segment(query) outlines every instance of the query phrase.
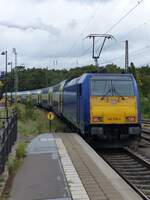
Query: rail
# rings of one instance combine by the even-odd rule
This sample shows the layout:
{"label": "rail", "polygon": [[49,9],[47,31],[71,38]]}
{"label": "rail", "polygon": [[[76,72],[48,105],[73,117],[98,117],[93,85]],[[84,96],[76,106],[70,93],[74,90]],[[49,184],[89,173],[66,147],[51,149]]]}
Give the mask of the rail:
{"label": "rail", "polygon": [[8,158],[10,151],[11,153],[12,147],[14,144],[17,138],[17,115],[16,111],[13,111],[11,115],[7,120],[5,118],[4,128],[0,129],[0,173],[1,175],[4,171],[6,162]]}
{"label": "rail", "polygon": [[148,120],[142,120],[142,137],[141,138],[148,144],[150,144],[150,120],[146,119]]}
{"label": "rail", "polygon": [[121,176],[144,200],[149,200],[150,198],[150,163],[144,160],[146,159],[142,158],[141,158],[130,151],[126,149],[121,149],[123,150],[107,151],[102,152],[98,151],[98,154],[103,157],[104,160]]}
{"label": "rail", "polygon": [[142,123],[142,124],[149,125],[150,125],[150,120],[149,119],[145,119],[145,121],[143,118]]}

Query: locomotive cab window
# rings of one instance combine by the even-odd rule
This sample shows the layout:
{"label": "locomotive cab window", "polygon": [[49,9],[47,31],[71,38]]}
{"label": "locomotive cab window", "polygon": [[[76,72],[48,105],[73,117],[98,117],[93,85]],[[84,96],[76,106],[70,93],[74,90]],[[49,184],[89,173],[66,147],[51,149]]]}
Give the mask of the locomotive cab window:
{"label": "locomotive cab window", "polygon": [[106,80],[94,79],[92,80],[91,81],[91,95],[94,96],[134,96],[134,93],[133,84],[132,80]]}
{"label": "locomotive cab window", "polygon": [[111,96],[112,94],[111,90],[111,86],[110,81],[106,80],[92,80],[91,85],[91,95],[94,96],[104,96],[107,92],[107,96]]}
{"label": "locomotive cab window", "polygon": [[113,80],[112,82],[113,92],[113,96],[134,96],[133,84],[132,81],[126,80]]}

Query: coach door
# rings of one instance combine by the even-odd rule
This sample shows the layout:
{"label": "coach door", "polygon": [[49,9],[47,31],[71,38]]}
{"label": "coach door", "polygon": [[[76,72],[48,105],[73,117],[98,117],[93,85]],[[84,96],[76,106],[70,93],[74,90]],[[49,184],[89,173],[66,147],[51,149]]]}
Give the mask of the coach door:
{"label": "coach door", "polygon": [[80,124],[80,98],[82,94],[82,88],[80,83],[78,86],[77,84],[77,123]]}

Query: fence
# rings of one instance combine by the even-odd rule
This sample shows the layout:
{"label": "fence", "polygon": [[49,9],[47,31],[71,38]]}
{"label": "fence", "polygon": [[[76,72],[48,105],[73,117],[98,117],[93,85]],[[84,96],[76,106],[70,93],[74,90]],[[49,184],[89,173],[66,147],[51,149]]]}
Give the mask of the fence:
{"label": "fence", "polygon": [[17,138],[17,115],[16,111],[13,111],[11,115],[8,119],[9,120],[6,120],[4,124],[4,129],[3,127],[0,131],[0,173],[1,175],[4,171],[6,162],[8,158],[8,156],[11,151],[12,147],[15,142]]}

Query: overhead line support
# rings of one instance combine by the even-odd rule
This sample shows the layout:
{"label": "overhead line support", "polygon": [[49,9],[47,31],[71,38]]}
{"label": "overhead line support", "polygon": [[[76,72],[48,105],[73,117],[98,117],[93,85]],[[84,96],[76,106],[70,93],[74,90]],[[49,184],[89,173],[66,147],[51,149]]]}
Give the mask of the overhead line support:
{"label": "overhead line support", "polygon": [[[112,35],[108,34],[91,34],[86,37],[87,38],[91,39],[92,37],[93,46],[92,53],[92,57],[94,60],[95,64],[97,68],[98,73],[99,71],[99,66],[98,59],[99,59],[101,54],[104,47],[104,45],[106,41],[106,39],[113,39],[114,37]],[[102,37],[104,38],[102,44],[98,53],[98,55],[95,51],[95,38],[99,38]]]}

